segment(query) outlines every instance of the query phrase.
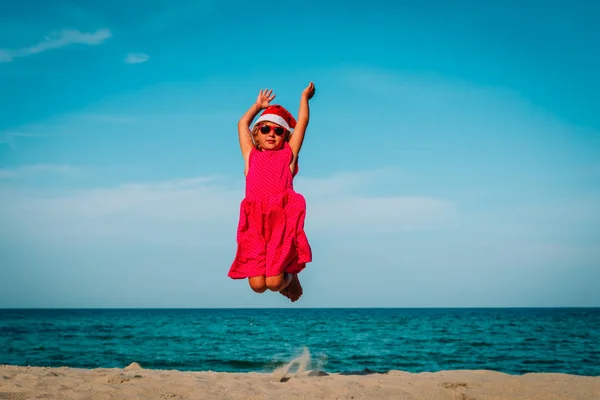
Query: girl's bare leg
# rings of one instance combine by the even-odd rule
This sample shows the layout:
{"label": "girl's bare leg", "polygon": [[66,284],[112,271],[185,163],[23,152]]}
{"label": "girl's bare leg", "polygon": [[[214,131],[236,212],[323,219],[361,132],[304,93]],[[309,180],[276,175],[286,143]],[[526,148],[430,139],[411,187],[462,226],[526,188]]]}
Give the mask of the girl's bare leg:
{"label": "girl's bare leg", "polygon": [[297,301],[301,297],[303,293],[303,289],[298,278],[298,274],[292,274],[292,278],[289,284],[281,293],[288,298],[293,302]]}
{"label": "girl's bare leg", "polygon": [[252,277],[248,278],[249,284],[253,291],[257,293],[264,293],[267,289],[266,281],[265,276],[254,276],[256,277]]}
{"label": "girl's bare leg", "polygon": [[291,274],[284,272],[276,276],[266,277],[266,287],[272,291],[280,291],[287,287],[290,283],[292,279]]}
{"label": "girl's bare leg", "polygon": [[289,298],[293,302],[297,301],[303,294],[303,290],[299,280],[297,274],[292,274],[285,272],[275,277],[267,277],[266,280],[267,287],[271,290],[278,291],[283,295]]}

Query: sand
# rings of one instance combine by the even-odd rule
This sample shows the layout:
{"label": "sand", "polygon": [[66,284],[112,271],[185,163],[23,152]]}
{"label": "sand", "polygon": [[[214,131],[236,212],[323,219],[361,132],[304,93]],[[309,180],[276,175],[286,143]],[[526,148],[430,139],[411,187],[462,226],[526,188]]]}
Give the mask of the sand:
{"label": "sand", "polygon": [[55,368],[0,365],[0,399],[219,399],[376,399],[407,399],[490,400],[495,399],[561,400],[565,399],[600,400],[600,377],[591,377],[561,374],[528,374],[516,376],[492,371],[444,371],[432,373],[411,373],[391,370],[387,373],[339,374],[325,374],[294,367],[294,374],[285,367],[272,373],[189,372],[173,370],[158,370],[144,369],[135,362],[125,369],[82,369],[63,367]]}

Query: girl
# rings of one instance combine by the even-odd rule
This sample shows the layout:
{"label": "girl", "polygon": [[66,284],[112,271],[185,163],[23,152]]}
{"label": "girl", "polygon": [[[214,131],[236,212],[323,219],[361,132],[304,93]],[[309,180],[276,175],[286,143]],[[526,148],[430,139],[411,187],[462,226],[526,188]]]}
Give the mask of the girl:
{"label": "girl", "polygon": [[[281,105],[269,105],[275,97],[271,90],[261,90],[255,103],[238,122],[239,141],[245,163],[246,189],[240,208],[240,217],[237,232],[237,252],[228,274],[231,279],[248,279],[250,287],[257,293],[264,293],[267,289],[279,292],[294,302],[302,296],[302,288],[297,275],[312,259],[312,253],[304,229],[306,207],[305,198],[293,189],[293,177],[298,173],[298,157],[309,120],[309,101],[316,92],[312,81],[302,93],[298,121]],[[250,132],[250,124],[259,112],[265,109]]]}

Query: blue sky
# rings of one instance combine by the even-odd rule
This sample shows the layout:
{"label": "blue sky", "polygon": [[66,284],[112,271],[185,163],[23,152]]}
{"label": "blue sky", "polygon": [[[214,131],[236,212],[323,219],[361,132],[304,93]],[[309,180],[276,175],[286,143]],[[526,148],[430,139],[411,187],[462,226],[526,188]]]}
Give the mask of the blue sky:
{"label": "blue sky", "polygon": [[[351,2],[280,2],[263,5],[239,1],[59,1],[0,1],[0,307],[373,307],[600,306],[600,75],[598,7],[586,2],[497,1]],[[235,124],[262,88],[273,88],[279,102],[297,115],[301,90],[312,80],[318,90],[311,104],[311,117],[295,185],[308,202],[306,228],[315,259],[300,276],[306,294],[293,306],[278,293],[254,294],[245,281],[232,281],[226,275],[235,253],[235,230],[244,187],[242,163]]]}

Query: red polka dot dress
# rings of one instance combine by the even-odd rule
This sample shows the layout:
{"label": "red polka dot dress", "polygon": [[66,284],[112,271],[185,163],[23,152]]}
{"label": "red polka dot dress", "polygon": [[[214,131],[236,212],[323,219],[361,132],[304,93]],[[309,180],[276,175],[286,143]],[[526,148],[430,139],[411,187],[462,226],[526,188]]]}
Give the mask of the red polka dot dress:
{"label": "red polka dot dress", "polygon": [[240,279],[257,276],[275,276],[284,272],[297,273],[303,270],[308,262],[312,262],[312,253],[304,229],[306,206],[305,198],[293,189],[293,177],[298,173],[298,168],[292,173],[290,166],[293,159],[293,153],[287,141],[281,150],[262,151],[252,148],[249,157],[249,170],[246,177],[246,193],[240,207],[240,215],[237,233],[237,252],[228,274],[229,278]]}

